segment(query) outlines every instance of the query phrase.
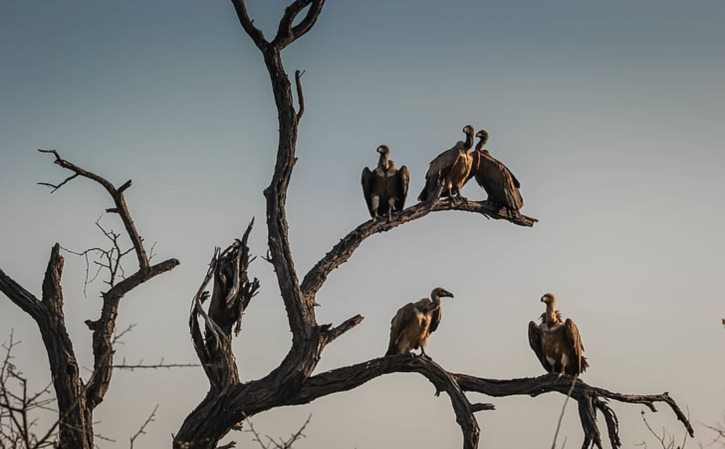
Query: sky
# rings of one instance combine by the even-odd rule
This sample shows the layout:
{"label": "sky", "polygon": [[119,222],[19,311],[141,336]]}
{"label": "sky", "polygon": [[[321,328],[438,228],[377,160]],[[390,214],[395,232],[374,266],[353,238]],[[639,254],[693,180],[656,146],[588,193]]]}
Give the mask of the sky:
{"label": "sky", "polygon": [[[578,323],[591,367],[582,377],[588,383],[624,393],[669,393],[692,415],[698,442],[707,445],[712,437],[702,425],[717,423],[725,413],[725,330],[719,321],[725,314],[725,187],[722,130],[725,116],[725,3],[718,1],[531,1],[329,0],[313,30],[282,53],[288,73],[302,68],[306,104],[288,202],[291,241],[298,272],[304,273],[349,231],[368,218],[359,183],[361,167],[376,165],[376,146],[386,143],[395,162],[411,169],[411,205],[431,159],[461,138],[464,124],[489,130],[489,151],[507,164],[522,182],[523,212],[541,220],[531,229],[460,212],[437,213],[366,240],[349,262],[333,272],[317,298],[319,323],[338,323],[360,312],[366,320],[325,349],[317,372],[381,356],[387,348],[390,319],[399,307],[441,286],[454,293],[426,352],[446,369],[488,378],[536,376],[543,371],[527,342],[527,324],[542,313],[541,294],[556,292],[562,314]],[[104,243],[94,224],[111,202],[96,184],[77,179],[52,195],[36,182],[58,182],[68,175],[35,149],[56,148],[66,158],[119,184],[134,180],[126,196],[142,237],[156,244],[157,260],[176,256],[182,265],[128,294],[121,305],[118,327],[137,324],[117,350],[117,361],[196,362],[187,327],[189,306],[215,246],[228,245],[252,217],[258,218],[250,249],[265,254],[264,190],[274,166],[277,124],[270,84],[258,50],[242,30],[229,2],[175,0],[104,2],[86,0],[58,3],[27,0],[0,3],[0,268],[37,295],[52,244],[77,251]],[[384,375],[351,392],[325,397],[310,405],[276,409],[253,418],[262,433],[286,436],[313,414],[299,449],[460,447],[461,437],[448,398],[434,398],[434,387],[417,374]],[[200,367],[167,371],[116,371],[106,401],[96,410],[97,431],[116,442],[98,441],[102,448],[123,448],[157,403],[157,418],[136,447],[166,447],[188,412],[203,398],[208,385]],[[261,291],[247,310],[235,350],[242,378],[255,379],[275,368],[289,349],[290,335],[273,271],[260,257],[250,271],[262,281]],[[564,398],[557,393],[538,397],[488,398],[471,395],[472,400],[495,403],[497,411],[478,413],[482,448],[535,448],[550,443]],[[100,280],[83,293],[84,260],[65,252],[64,288],[66,319],[81,365],[92,366],[90,334],[82,321],[98,317]],[[15,360],[37,388],[49,382],[48,363],[36,325],[4,297],[0,297],[0,341],[12,330],[22,343]],[[625,448],[651,439],[641,420],[639,406],[614,403]],[[287,2],[248,0],[250,14],[270,38]],[[561,431],[572,447],[583,438],[575,406],[568,407]],[[646,417],[656,430],[664,426],[680,438],[684,431],[667,408]],[[229,434],[244,447],[255,447],[248,433]],[[473,183],[463,190],[471,200],[485,197]],[[102,224],[120,231],[116,216],[103,215]]]}

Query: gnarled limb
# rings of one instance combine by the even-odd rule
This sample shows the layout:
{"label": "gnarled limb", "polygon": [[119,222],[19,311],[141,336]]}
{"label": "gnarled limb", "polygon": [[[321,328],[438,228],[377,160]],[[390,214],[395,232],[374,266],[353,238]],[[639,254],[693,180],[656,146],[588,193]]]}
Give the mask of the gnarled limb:
{"label": "gnarled limb", "polygon": [[58,403],[59,423],[59,447],[71,449],[93,449],[93,410],[102,401],[109,386],[112,372],[114,335],[119,303],[126,293],[156,276],[172,269],[180,263],[175,258],[151,265],[141,237],[134,223],[124,196],[124,191],[132,185],[130,180],[117,188],[109,181],[62,158],[56,150],[39,150],[54,155],[56,164],[74,173],[59,184],[41,183],[53,188],[53,193],[70,181],[79,177],[90,179],[103,187],[112,198],[115,206],[106,211],[119,214],[138,261],[138,270],[118,283],[113,283],[108,291],[102,293],[103,303],[100,319],[85,322],[93,332],[94,367],[90,378],[84,383],[81,379],[74,349],[65,325],[61,281],[63,258],[60,254],[60,245],[56,243],[52,249],[42,286],[42,297],[40,301],[0,270],[0,290],[36,321],[48,354],[54,387]]}
{"label": "gnarled limb", "polygon": [[[237,240],[223,251],[216,249],[205,278],[193,301],[189,323],[193,344],[206,373],[213,391],[222,390],[228,386],[240,383],[236,361],[231,349],[232,337],[232,326],[236,325],[235,335],[239,332],[244,311],[258,291],[260,282],[256,279],[249,281],[248,267],[251,262],[247,242],[253,226],[253,219],[248,226],[241,240]],[[203,303],[210,297],[206,287],[213,278],[214,284],[208,311],[204,310]],[[199,317],[205,322],[205,329],[203,333],[199,324]]]}
{"label": "gnarled limb", "polygon": [[487,218],[506,220],[516,225],[531,227],[539,220],[520,214],[512,214],[495,206],[486,201],[445,201],[439,200],[431,204],[425,203],[418,203],[405,209],[388,220],[368,220],[350,232],[337,243],[305,276],[301,285],[302,293],[308,296],[314,296],[319,290],[331,272],[347,261],[366,238],[378,233],[386,232],[408,222],[425,217],[431,212],[446,211],[465,211],[480,214]]}
{"label": "gnarled limb", "polygon": [[[604,415],[610,441],[613,447],[620,447],[618,420],[614,411],[607,405],[606,400],[645,405],[652,411],[656,411],[655,403],[666,403],[672,410],[692,437],[694,432],[689,420],[676,403],[667,393],[651,395],[623,394],[592,386],[578,379],[572,389],[573,378],[567,376],[562,378],[549,374],[533,378],[524,378],[505,380],[481,378],[465,374],[449,373],[428,358],[406,356],[402,355],[378,358],[354,365],[332,370],[310,377],[295,396],[289,400],[289,404],[306,404],[318,398],[339,392],[351,390],[382,375],[400,372],[416,372],[425,376],[440,390],[446,391],[450,396],[453,403],[456,391],[479,393],[494,397],[502,397],[518,395],[528,395],[534,397],[547,392],[557,392],[566,396],[571,390],[571,397],[578,402],[581,421],[585,436],[583,448],[594,447],[602,447],[599,430],[596,424],[596,410]],[[456,410],[457,419],[464,434],[464,448],[470,447],[466,441],[473,441],[472,428],[461,425],[461,412]],[[482,408],[468,404],[469,410]],[[460,401],[468,402],[464,395]]]}

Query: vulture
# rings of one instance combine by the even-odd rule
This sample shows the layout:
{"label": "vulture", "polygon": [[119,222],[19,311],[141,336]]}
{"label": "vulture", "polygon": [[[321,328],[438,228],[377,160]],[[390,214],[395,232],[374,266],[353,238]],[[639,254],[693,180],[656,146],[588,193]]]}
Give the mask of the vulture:
{"label": "vulture", "polygon": [[474,129],[469,124],[462,129],[466,136],[465,141],[459,141],[451,148],[443,152],[431,161],[425,177],[426,183],[418,198],[422,202],[431,202],[435,200],[440,185],[442,185],[441,196],[462,198],[460,191],[469,178],[473,163],[473,155],[469,152],[473,147]]}
{"label": "vulture", "polygon": [[533,320],[529,324],[528,336],[530,345],[547,372],[556,374],[560,377],[565,374],[576,376],[584,372],[589,365],[583,354],[584,347],[577,327],[571,319],[562,322],[561,316],[556,307],[557,303],[554,294],[547,293],[540,298],[546,305],[546,311],[541,316],[541,324],[537,325]]}
{"label": "vulture", "polygon": [[520,185],[519,181],[505,165],[490,155],[489,151],[482,148],[488,140],[488,134],[486,130],[481,130],[475,135],[480,139],[473,154],[473,168],[470,173],[469,178],[475,176],[476,181],[486,192],[488,196],[488,201],[515,213],[519,211],[523,206],[523,200],[519,191]]}
{"label": "vulture", "polygon": [[453,294],[442,288],[435,288],[431,293],[430,298],[424,298],[416,302],[412,302],[400,308],[391,321],[389,346],[386,355],[407,354],[412,350],[420,348],[421,355],[425,355],[425,349],[429,335],[437,329],[442,316],[441,305],[441,297],[448,297],[453,298]]}
{"label": "vulture", "polygon": [[377,167],[371,171],[367,166],[362,170],[361,182],[366,203],[372,219],[376,219],[381,215],[386,215],[390,220],[392,213],[403,210],[407,195],[409,180],[409,173],[406,165],[397,170],[393,161],[389,159],[390,149],[385,145],[380,145],[376,150],[380,155]]}

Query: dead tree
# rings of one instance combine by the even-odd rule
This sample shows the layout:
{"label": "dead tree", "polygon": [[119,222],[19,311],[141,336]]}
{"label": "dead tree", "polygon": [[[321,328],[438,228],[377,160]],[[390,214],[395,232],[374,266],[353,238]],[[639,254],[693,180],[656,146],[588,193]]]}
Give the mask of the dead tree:
{"label": "dead tree", "polygon": [[[604,416],[610,443],[620,448],[617,417],[607,400],[647,405],[652,411],[657,401],[669,405],[691,435],[692,427],[675,402],[667,395],[626,395],[595,387],[567,378],[558,379],[555,375],[506,380],[487,379],[449,372],[430,359],[403,355],[378,358],[318,374],[312,375],[326,346],[362,321],[364,317],[356,315],[336,326],[318,323],[315,315],[316,295],[332,271],[347,261],[366,238],[423,217],[434,211],[461,210],[480,214],[488,218],[503,219],[522,226],[533,226],[535,219],[521,215],[510,215],[485,202],[466,201],[461,203],[437,201],[432,204],[417,204],[404,210],[389,221],[366,221],[344,237],[299,281],[288,237],[288,225],[285,208],[289,184],[296,158],[297,130],[305,109],[300,70],[294,74],[299,108],[294,107],[292,84],[283,66],[280,52],[313,28],[323,8],[324,0],[295,0],[286,8],[273,39],[269,41],[248,15],[244,0],[232,0],[240,24],[260,51],[269,74],[278,115],[279,129],[276,163],[271,183],[265,190],[268,243],[268,259],[273,265],[292,336],[291,348],[278,367],[259,380],[240,381],[231,345],[231,326],[240,320],[245,308],[259,287],[258,280],[250,281],[247,274],[249,258],[247,238],[251,229],[250,224],[243,238],[224,251],[216,251],[204,282],[194,298],[189,322],[193,343],[210,383],[209,392],[184,421],[174,439],[174,449],[213,449],[230,430],[240,429],[246,418],[276,407],[308,403],[320,397],[353,389],[376,377],[389,373],[416,372],[426,377],[438,391],[448,394],[462,432],[464,449],[473,449],[478,446],[479,428],[473,412],[491,409],[491,404],[472,404],[464,393],[475,392],[495,397],[517,395],[535,396],[548,392],[570,393],[577,402],[585,436],[583,447],[603,447],[596,421],[597,411]],[[205,288],[213,277],[215,281],[208,312],[204,311],[203,303],[210,297]]]}
{"label": "dead tree", "polygon": [[[54,163],[73,173],[59,184],[40,183],[52,188],[54,192],[72,180],[79,177],[91,180],[103,187],[111,197],[114,206],[105,211],[119,215],[139,265],[136,271],[120,279],[115,270],[117,257],[121,257],[124,251],[117,252],[108,262],[108,268],[111,273],[109,289],[101,294],[102,302],[100,317],[94,320],[85,320],[86,325],[93,334],[92,341],[94,359],[93,370],[88,379],[82,380],[74,348],[67,331],[63,307],[64,302],[61,281],[64,260],[60,253],[61,249],[57,242],[53,247],[42,284],[42,298],[37,298],[0,269],[0,290],[35,321],[40,331],[48,356],[58,410],[58,447],[62,449],[94,449],[93,411],[103,401],[112,377],[116,322],[120,302],[127,293],[153,278],[176,267],[180,263],[174,258],[151,264],[149,255],[130,213],[124,194],[131,185],[130,179],[118,188],[107,180],[64,159],[54,150],[39,150],[54,156]],[[117,235],[112,241],[117,243]]]}

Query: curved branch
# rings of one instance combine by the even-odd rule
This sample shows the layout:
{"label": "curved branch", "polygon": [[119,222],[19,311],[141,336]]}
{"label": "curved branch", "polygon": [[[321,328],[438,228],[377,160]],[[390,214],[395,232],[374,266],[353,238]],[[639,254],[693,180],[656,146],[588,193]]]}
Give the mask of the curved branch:
{"label": "curved branch", "polygon": [[92,180],[101,185],[110,195],[114,201],[115,207],[107,210],[107,212],[111,212],[118,213],[122,221],[134,248],[140,269],[147,269],[149,266],[149,258],[143,245],[143,238],[139,235],[128,208],[123,192],[131,186],[131,180],[127,181],[117,189],[110,181],[92,172],[90,172],[62,158],[56,150],[49,150],[39,149],[38,151],[42,153],[52,154],[56,157],[54,163],[75,173],[75,174],[56,186],[46,183],[39,183],[43,185],[53,186],[53,192],[61,187],[66,183],[77,176],[80,176]]}
{"label": "curved branch", "polygon": [[233,5],[240,23],[245,31],[252,39],[256,46],[262,51],[266,51],[269,42],[265,38],[261,30],[256,27],[253,20],[251,20],[246,9],[245,0],[232,0]]}
{"label": "curved branch", "polygon": [[[439,391],[444,391],[450,395],[455,410],[459,424],[467,409],[460,404],[464,399],[468,410],[490,409],[490,406],[471,405],[466,398],[457,396],[457,391],[479,393],[494,397],[525,395],[535,397],[543,393],[556,392],[567,395],[571,392],[571,397],[579,403],[579,411],[583,429],[585,433],[585,448],[595,445],[601,448],[601,443],[595,415],[597,409],[604,415],[612,447],[621,447],[619,436],[619,424],[616,413],[604,402],[609,399],[621,402],[646,405],[651,411],[656,411],[654,404],[658,402],[666,403],[682,423],[692,437],[694,432],[689,420],[676,403],[667,393],[656,395],[623,394],[592,386],[579,380],[572,386],[573,377],[560,378],[555,375],[548,374],[534,378],[522,378],[506,380],[488,379],[463,374],[449,373],[427,357],[403,356],[382,357],[357,364],[332,370],[310,377],[303,385],[297,394],[288,401],[288,405],[306,404],[324,396],[354,389],[365,383],[382,375],[399,372],[417,372],[429,379]],[[464,448],[476,446],[468,446],[466,434],[472,429],[461,425],[464,436]]]}
{"label": "curved branch", "polygon": [[409,355],[400,355],[379,358],[358,364],[333,370],[310,377],[295,396],[291,398],[287,405],[298,405],[308,403],[320,397],[339,392],[353,389],[373,379],[386,374],[402,372],[416,372],[426,377],[436,388],[436,397],[444,391],[449,397],[463,435],[463,449],[474,449],[478,447],[480,430],[473,411],[491,409],[491,405],[471,404],[460,387],[455,376],[444,369],[432,360],[428,358]]}
{"label": "curved branch", "polygon": [[[594,445],[601,448],[600,434],[596,424],[595,410],[599,410],[604,415],[612,447],[621,447],[618,435],[619,423],[615,413],[604,401],[609,399],[625,403],[641,404],[647,406],[651,411],[656,412],[655,403],[660,402],[667,404],[692,437],[694,431],[687,417],[667,392],[656,395],[625,394],[614,392],[602,388],[590,386],[579,379],[572,391],[571,397],[579,402],[579,411],[582,424],[585,434],[585,448]],[[558,392],[567,395],[571,387],[572,378],[559,378],[555,375],[548,374],[535,378],[523,378],[507,380],[485,379],[463,374],[456,374],[459,384],[464,391],[476,392],[495,397],[518,395],[528,395],[534,397],[547,392]]]}
{"label": "curved branch", "polygon": [[[297,0],[287,7],[279,25],[278,31],[272,44],[276,46],[281,50],[308,32],[314,25],[323,7],[325,0]],[[305,16],[297,25],[293,26],[294,21],[299,13],[308,6],[310,6]]]}
{"label": "curved branch", "polygon": [[485,201],[465,201],[437,201],[433,204],[419,203],[413,205],[393,216],[391,220],[369,220],[351,231],[334,246],[304,277],[301,287],[303,295],[314,296],[323,285],[330,273],[348,260],[365,239],[375,234],[385,232],[411,221],[422,218],[432,212],[456,210],[480,214],[488,218],[506,220],[516,225],[531,227],[539,220],[520,214],[512,214]]}

